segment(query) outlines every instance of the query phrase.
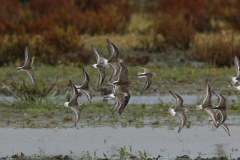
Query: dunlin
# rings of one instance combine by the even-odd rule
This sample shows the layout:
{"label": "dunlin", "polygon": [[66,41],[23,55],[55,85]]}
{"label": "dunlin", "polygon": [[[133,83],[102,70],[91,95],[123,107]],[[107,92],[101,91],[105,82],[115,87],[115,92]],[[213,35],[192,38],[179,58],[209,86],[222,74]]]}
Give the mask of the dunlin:
{"label": "dunlin", "polygon": [[90,88],[89,85],[90,79],[87,73],[83,67],[83,72],[84,80],[81,86],[79,86],[75,85],[76,89],[77,87],[78,92],[83,91],[86,95],[90,103],[91,103],[92,97],[90,92]]}
{"label": "dunlin", "polygon": [[124,105],[125,105],[125,102],[124,97],[128,96],[127,93],[119,92],[115,92],[113,93],[108,95],[103,98],[106,99],[111,99],[115,101],[115,105],[112,110],[113,110],[112,115],[113,115],[117,112],[118,112],[120,108]]}
{"label": "dunlin", "polygon": [[[220,123],[217,125],[220,125],[225,122],[226,118],[227,120],[227,115],[226,111],[227,107],[226,104],[226,100],[225,96],[224,96],[218,92],[214,90],[212,90],[214,94],[218,97],[218,105],[213,108],[214,109],[218,109],[217,118],[218,123]],[[219,118],[218,116],[219,114]]]}
{"label": "dunlin", "polygon": [[215,107],[212,104],[211,100],[211,96],[212,96],[210,87],[208,79],[206,79],[205,90],[205,95],[204,99],[202,103],[202,105],[200,105],[196,106],[197,111],[198,110],[202,109],[206,109],[205,110],[209,115],[211,118],[211,119],[216,127],[218,127],[218,125],[216,121],[216,115],[212,108]]}
{"label": "dunlin", "polygon": [[231,77],[231,80],[234,85],[238,82],[240,82],[240,78],[239,69],[240,71],[239,64],[239,60],[237,56],[235,54],[234,59],[234,63],[236,68],[236,72],[237,76],[235,77]]}
{"label": "dunlin", "polygon": [[180,119],[180,123],[178,133],[180,132],[185,125],[187,121],[187,116],[186,118],[185,112],[190,111],[186,108],[183,108],[183,99],[177,94],[170,90],[169,91],[176,100],[176,105],[175,109],[173,109],[169,107],[169,110],[168,110],[171,116],[173,116],[177,113],[179,115]]}
{"label": "dunlin", "polygon": [[110,67],[111,66],[107,63],[107,59],[105,59],[92,45],[92,49],[95,54],[97,62],[96,64],[90,65],[91,67],[99,69],[98,70],[99,74],[98,87],[97,86],[98,91],[99,91],[105,79],[105,69],[106,67]]}
{"label": "dunlin", "polygon": [[118,81],[114,81],[113,84],[122,86],[126,86],[129,87],[132,83],[136,83],[135,82],[134,80],[129,80],[128,77],[128,70],[126,66],[122,61],[119,65],[120,67],[120,75],[119,73]]}
{"label": "dunlin", "polygon": [[129,80],[128,77],[128,70],[126,66],[122,61],[119,65],[120,65],[120,73],[118,79],[118,81],[115,81],[112,83],[118,86],[120,86],[120,91],[125,93],[128,95],[125,98],[125,105],[122,105],[120,109],[119,110],[119,114],[123,114],[122,113],[128,103],[130,99],[131,95],[129,91],[129,87],[132,83],[136,83],[135,82],[134,80]]}
{"label": "dunlin", "polygon": [[128,103],[130,99],[131,95],[129,91],[129,87],[125,86],[122,86],[114,84],[111,82],[107,82],[105,83],[112,86],[112,93],[117,92],[121,92],[125,93],[124,100],[125,104],[124,102],[124,105],[120,105],[122,106],[119,108],[119,114],[121,115],[123,111]]}
{"label": "dunlin", "polygon": [[63,103],[64,108],[65,107],[69,107],[74,111],[75,115],[75,127],[76,127],[78,122],[80,119],[80,110],[78,108],[79,105],[83,105],[80,103],[79,104],[77,100],[79,95],[77,90],[75,86],[70,79],[70,82],[72,93],[71,97],[69,102],[67,102]]}
{"label": "dunlin", "polygon": [[29,76],[33,86],[35,86],[35,75],[33,74],[33,70],[36,69],[35,67],[31,66],[32,57],[31,56],[28,50],[28,48],[26,45],[25,50],[25,62],[23,66],[21,67],[17,67],[18,72],[19,71],[23,71],[27,72],[27,73]]}
{"label": "dunlin", "polygon": [[149,88],[152,83],[152,76],[156,76],[156,73],[152,72],[150,72],[148,68],[139,67],[137,66],[139,68],[143,69],[144,73],[138,73],[138,78],[145,78],[146,76],[146,82],[144,87],[141,92],[142,95],[144,91]]}
{"label": "dunlin", "polygon": [[116,77],[120,70],[120,68],[119,63],[123,62],[123,60],[118,58],[119,54],[118,48],[109,40],[107,38],[107,42],[108,42],[111,55],[107,62],[113,69],[113,73],[110,79],[111,82],[115,77]]}

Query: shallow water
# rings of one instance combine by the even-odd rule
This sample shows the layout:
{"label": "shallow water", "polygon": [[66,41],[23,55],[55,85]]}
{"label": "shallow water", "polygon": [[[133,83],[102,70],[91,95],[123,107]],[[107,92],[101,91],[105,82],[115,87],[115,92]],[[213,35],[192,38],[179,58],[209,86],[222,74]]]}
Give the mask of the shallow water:
{"label": "shallow water", "polygon": [[[78,129],[75,128],[59,129],[56,133],[54,129],[24,129],[0,128],[1,137],[0,140],[0,157],[4,157],[8,155],[11,155],[22,152],[28,156],[35,153],[39,154],[40,147],[47,156],[63,154],[64,155],[70,155],[70,149],[73,153],[73,156],[79,157],[83,155],[82,151],[89,151],[92,157],[94,155],[94,151],[97,150],[96,152],[98,157],[104,157],[103,152],[110,158],[112,154],[118,154],[117,150],[121,147],[126,146],[128,152],[130,153],[129,146],[132,146],[133,154],[139,157],[138,151],[144,152],[145,149],[149,155],[148,157],[157,157],[157,155],[162,155],[166,159],[186,154],[193,158],[201,154],[201,157],[217,157],[220,149],[222,155],[231,156],[236,158],[240,156],[239,151],[232,151],[232,149],[240,149],[238,138],[239,137],[240,127],[236,126],[229,126],[231,137],[229,137],[223,129],[219,127],[216,131],[211,125],[206,125],[202,126],[193,126],[189,129],[184,127],[181,133],[177,133],[178,127],[173,130],[168,130],[167,125],[159,128],[146,127],[137,129],[132,127],[123,128],[99,127],[95,128],[89,127]],[[106,143],[104,143],[104,139],[106,139]]]}
{"label": "shallow water", "polygon": [[[175,103],[175,100],[171,94],[165,95],[156,94],[156,95],[147,96],[141,95],[143,96],[131,96],[129,103],[130,104],[144,104],[142,103],[149,104],[155,104],[160,103],[160,99],[163,103],[168,103],[170,102]],[[195,94],[181,94],[180,96],[182,97],[184,101],[183,103],[186,104],[197,104],[199,101],[198,96]],[[0,101],[2,101],[6,100],[10,102],[12,102],[16,99],[12,97],[2,96],[0,97]],[[232,96],[226,96],[228,103],[231,103],[232,98],[233,99],[237,102],[239,101],[235,95],[230,95]],[[98,102],[103,100],[103,96],[94,96],[92,99],[93,102]],[[86,96],[84,95],[83,95],[79,97],[79,101],[80,101],[83,103],[88,103],[88,100]],[[217,98],[216,96],[212,96],[212,101],[215,103],[217,103]],[[109,103],[116,103],[112,100],[108,100]],[[203,95],[201,95],[200,98],[203,99]],[[51,99],[54,100],[55,100],[53,96]],[[63,101],[65,101],[65,99],[60,100]]]}

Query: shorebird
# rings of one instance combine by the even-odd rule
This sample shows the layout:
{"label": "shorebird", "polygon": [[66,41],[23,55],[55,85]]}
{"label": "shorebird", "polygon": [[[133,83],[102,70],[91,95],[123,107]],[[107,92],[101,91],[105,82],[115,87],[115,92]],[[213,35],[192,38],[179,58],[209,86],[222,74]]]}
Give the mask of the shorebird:
{"label": "shorebird", "polygon": [[66,102],[62,104],[62,106],[67,107],[69,107],[74,111],[75,115],[75,127],[76,127],[78,122],[80,119],[80,114],[81,114],[79,109],[77,107],[80,105],[82,105],[82,103],[78,103],[78,101],[77,100],[79,95],[77,90],[75,86],[70,79],[70,82],[72,93],[71,97],[69,102]]}
{"label": "shorebird", "polygon": [[127,95],[128,96],[124,97],[125,103],[124,105],[120,107],[119,112],[120,116],[127,105],[131,97],[131,95],[129,91],[129,87],[125,86],[119,86],[121,87],[121,91],[127,94]]}
{"label": "shorebird", "polygon": [[156,73],[152,72],[149,71],[149,69],[141,67],[136,66],[139,68],[143,69],[144,73],[139,73],[137,74],[138,78],[145,78],[146,76],[146,82],[144,87],[141,92],[142,95],[144,91],[149,88],[152,83],[152,76],[156,76]]}
{"label": "shorebird", "polygon": [[109,81],[111,81],[116,77],[120,70],[120,68],[119,63],[123,62],[123,60],[118,58],[119,54],[118,48],[109,40],[107,38],[107,42],[108,42],[111,55],[109,59],[108,58],[107,63],[113,68],[113,72],[111,77]]}
{"label": "shorebird", "polygon": [[128,77],[128,70],[126,66],[122,61],[119,65],[120,65],[120,73],[118,79],[118,81],[114,81],[113,84],[120,86],[120,91],[125,93],[128,95],[125,98],[125,105],[121,106],[121,109],[120,107],[119,111],[120,116],[128,103],[130,99],[131,95],[129,91],[129,87],[132,83],[136,83],[135,82],[134,80],[129,80]]}
{"label": "shorebird", "polygon": [[135,82],[134,80],[129,80],[128,77],[128,70],[126,66],[122,61],[120,64],[119,62],[120,69],[120,73],[118,77],[118,81],[114,81],[113,84],[123,86],[125,86],[129,87],[132,83],[136,83]]}
{"label": "shorebird", "polygon": [[105,79],[105,69],[106,67],[110,67],[111,66],[107,63],[107,59],[105,59],[92,45],[92,49],[95,54],[97,62],[96,64],[90,65],[91,67],[99,69],[98,70],[99,74],[98,87],[97,86],[98,91],[99,91]]}
{"label": "shorebird", "polygon": [[218,92],[214,90],[212,90],[214,94],[218,97],[218,105],[213,108],[214,109],[218,109],[216,116],[218,125],[220,125],[228,134],[230,137],[230,132],[228,128],[227,124],[224,123],[227,118],[227,114],[226,111],[227,108],[226,104],[226,100],[225,96],[224,96]]}
{"label": "shorebird", "polygon": [[[212,108],[214,109],[218,109],[217,116],[217,120],[219,124],[220,125],[225,122],[226,118],[227,120],[227,115],[226,111],[227,107],[226,104],[226,100],[225,96],[224,96],[218,92],[214,90],[211,91],[218,97],[218,105]],[[218,119],[218,114],[219,116],[220,119]]]}
{"label": "shorebird", "polygon": [[234,86],[237,82],[240,82],[240,78],[239,69],[240,71],[239,64],[239,60],[237,56],[235,54],[234,58],[234,62],[236,69],[237,76],[235,77],[231,77],[231,80]]}
{"label": "shorebird", "polygon": [[218,128],[218,125],[216,121],[216,115],[212,108],[214,107],[211,102],[211,96],[212,96],[210,87],[208,79],[206,79],[205,90],[205,95],[204,99],[202,103],[202,105],[197,105],[196,108],[197,110],[204,109],[205,109],[205,110],[209,115],[215,126]]}
{"label": "shorebird", "polygon": [[120,108],[124,105],[125,105],[125,102],[124,97],[128,96],[127,95],[127,93],[119,92],[115,92],[113,93],[108,95],[103,98],[106,99],[111,99],[115,101],[115,105],[112,110],[113,111],[112,114],[113,115],[117,112],[118,112]]}
{"label": "shorebird", "polygon": [[[230,78],[230,82],[231,82],[234,89],[236,92],[238,90],[239,92],[240,88],[240,82],[238,80],[235,84],[234,81],[231,79],[235,78],[231,76]],[[235,86],[236,85],[238,86]]]}
{"label": "shorebird", "polygon": [[122,86],[114,84],[111,82],[107,82],[109,81],[105,82],[107,84],[112,86],[112,93],[117,92],[121,92],[125,93],[124,102],[125,102],[123,106],[122,104],[121,107],[119,109],[119,114],[121,115],[123,111],[128,103],[130,99],[131,95],[129,91],[129,87],[125,86]]}
{"label": "shorebird", "polygon": [[169,91],[176,100],[176,105],[175,109],[173,109],[169,107],[169,110],[168,110],[171,116],[173,116],[177,113],[179,115],[180,119],[180,124],[178,132],[179,133],[185,125],[187,121],[187,116],[186,118],[185,112],[190,111],[186,108],[183,108],[183,99],[177,94],[170,90]]}
{"label": "shorebird", "polygon": [[26,45],[25,50],[25,62],[23,66],[21,67],[17,67],[18,72],[19,71],[23,71],[27,72],[27,73],[29,76],[33,86],[35,86],[35,75],[33,74],[33,70],[36,69],[35,67],[31,66],[32,57],[31,56],[28,50],[28,48]]}
{"label": "shorebird", "polygon": [[87,73],[83,67],[83,72],[84,80],[81,86],[75,85],[75,87],[76,87],[78,92],[83,91],[86,95],[90,103],[91,103],[92,97],[90,92],[90,88],[89,85],[90,79]]}

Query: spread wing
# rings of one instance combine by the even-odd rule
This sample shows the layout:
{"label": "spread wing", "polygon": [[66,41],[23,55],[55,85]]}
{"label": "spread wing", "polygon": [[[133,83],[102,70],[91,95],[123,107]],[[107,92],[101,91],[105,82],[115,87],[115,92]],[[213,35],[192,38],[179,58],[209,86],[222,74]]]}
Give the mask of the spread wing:
{"label": "spread wing", "polygon": [[221,115],[218,117],[220,117],[219,121],[219,125],[220,125],[225,122],[226,118],[227,120],[227,115],[225,110],[219,110],[218,115]]}
{"label": "spread wing", "polygon": [[178,133],[180,132],[185,125],[187,121],[187,118],[184,112],[177,112],[178,116],[179,114],[180,119],[180,123]]}
{"label": "spread wing", "polygon": [[70,82],[72,93],[69,103],[69,106],[78,106],[77,97],[78,99],[78,92],[75,86],[70,79]]}
{"label": "spread wing", "polygon": [[112,111],[112,115],[114,115],[120,107],[122,105],[115,99],[114,98],[115,103],[114,107],[112,109],[113,113]]}
{"label": "spread wing", "polygon": [[100,56],[97,50],[91,45],[93,51],[95,55],[97,62],[98,65],[99,61]]}
{"label": "spread wing", "polygon": [[218,97],[218,107],[224,107],[226,103],[226,99],[223,95],[218,92],[214,90],[212,90],[214,94]]}
{"label": "spread wing", "polygon": [[240,69],[239,66],[239,60],[237,56],[235,54],[234,58],[234,62],[236,69],[237,79],[239,80],[240,79],[239,70]]}
{"label": "spread wing", "polygon": [[112,82],[106,81],[105,83],[111,86],[112,88],[112,93],[116,92],[115,91],[116,85],[115,86]]}
{"label": "spread wing", "polygon": [[182,97],[170,90],[169,91],[176,100],[176,109],[178,107],[182,108],[183,107],[182,104],[183,106],[183,101]]}
{"label": "spread wing", "polygon": [[230,136],[231,136],[230,133],[229,129],[227,125],[228,124],[222,123],[221,126],[228,134]]}
{"label": "spread wing", "polygon": [[86,95],[90,103],[91,103],[92,97],[92,96],[89,90],[82,90]]}
{"label": "spread wing", "polygon": [[145,73],[150,73],[149,69],[147,68],[145,68],[137,66],[139,68],[143,69],[144,73],[147,74]]}
{"label": "spread wing", "polygon": [[109,40],[107,38],[107,42],[108,42],[111,55],[109,59],[109,60],[112,59],[118,59],[119,52],[117,47]]}
{"label": "spread wing", "polygon": [[143,94],[143,92],[149,88],[152,83],[152,79],[151,76],[147,76],[144,88],[142,90],[141,94]]}
{"label": "spread wing", "polygon": [[119,65],[120,65],[120,72],[119,76],[118,81],[123,81],[128,80],[128,70],[126,66],[122,61]]}
{"label": "spread wing", "polygon": [[210,108],[205,108],[205,109],[211,118],[211,119],[216,127],[218,128],[217,122],[216,119],[216,115],[214,111]]}
{"label": "spread wing", "polygon": [[31,66],[31,61],[32,59],[27,46],[25,48],[25,61],[24,66],[29,67]]}
{"label": "spread wing", "polygon": [[82,87],[85,86],[87,87],[90,80],[90,79],[88,75],[84,68],[83,67],[83,72],[84,80],[82,86]]}
{"label": "spread wing", "polygon": [[105,79],[105,68],[103,67],[98,67],[99,76],[98,85],[98,91],[99,91]]}
{"label": "spread wing", "polygon": [[120,92],[127,93],[127,96],[124,97],[125,101],[125,107],[127,105],[130,99],[131,95],[129,91],[129,87],[124,86],[120,86]]}
{"label": "spread wing", "polygon": [[122,92],[121,87],[120,85],[116,85],[112,84],[114,85],[112,92],[112,93],[121,92]]}
{"label": "spread wing", "polygon": [[111,82],[114,78],[115,76],[116,78],[116,76],[119,72],[120,71],[120,67],[118,63],[109,63],[112,68],[113,68],[113,72],[110,79]]}
{"label": "spread wing", "polygon": [[205,92],[205,96],[202,104],[211,103],[211,98],[212,94],[211,96],[211,91],[208,79],[206,79]]}
{"label": "spread wing", "polygon": [[29,76],[33,86],[35,86],[35,76],[31,70],[25,70]]}
{"label": "spread wing", "polygon": [[74,111],[75,115],[75,121],[74,122],[76,128],[78,122],[80,119],[80,110],[76,107],[72,107],[70,108]]}
{"label": "spread wing", "polygon": [[120,116],[127,105],[130,99],[131,95],[129,91],[129,88],[124,86],[121,87],[121,92],[127,93],[127,95],[128,96],[124,97],[125,104],[122,106],[121,107],[119,110],[119,112]]}
{"label": "spread wing", "polygon": [[117,108],[114,109],[112,114],[114,114],[120,110],[120,108],[124,107],[125,105],[125,101],[124,97],[120,96],[116,96],[116,101],[117,101],[119,105],[118,104]]}

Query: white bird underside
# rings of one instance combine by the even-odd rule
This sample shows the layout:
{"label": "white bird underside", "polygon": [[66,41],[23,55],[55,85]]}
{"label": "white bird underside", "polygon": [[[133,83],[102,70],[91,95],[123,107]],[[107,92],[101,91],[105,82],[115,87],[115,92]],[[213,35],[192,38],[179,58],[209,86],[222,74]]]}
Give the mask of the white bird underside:
{"label": "white bird underside", "polygon": [[169,107],[169,110],[168,111],[171,116],[175,116],[176,112],[174,111],[175,110]]}
{"label": "white bird underside", "polygon": [[232,80],[234,83],[234,84],[237,83],[237,79],[236,78],[238,77],[233,77]]}
{"label": "white bird underside", "polygon": [[92,64],[93,68],[97,68],[97,64],[93,64],[93,66]]}
{"label": "white bird underside", "polygon": [[146,78],[148,76],[138,76],[138,78]]}
{"label": "white bird underside", "polygon": [[68,106],[69,102],[65,102],[64,105],[66,107],[70,107]]}
{"label": "white bird underside", "polygon": [[202,109],[202,105],[200,105],[196,106],[197,111],[198,110],[201,110]]}

